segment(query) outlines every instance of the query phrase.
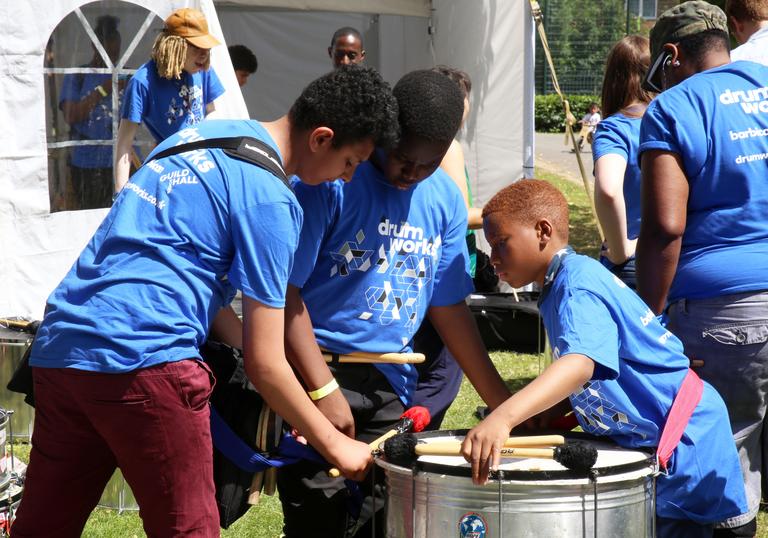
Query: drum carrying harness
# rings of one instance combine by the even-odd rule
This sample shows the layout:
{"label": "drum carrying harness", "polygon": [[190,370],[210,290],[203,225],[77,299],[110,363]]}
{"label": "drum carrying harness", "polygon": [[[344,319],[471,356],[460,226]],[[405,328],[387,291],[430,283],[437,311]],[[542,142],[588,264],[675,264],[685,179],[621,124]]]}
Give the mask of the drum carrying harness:
{"label": "drum carrying harness", "polygon": [[260,140],[250,137],[225,137],[200,140],[178,145],[168,148],[150,156],[148,161],[152,161],[178,154],[201,149],[222,149],[224,153],[232,157],[255,165],[268,171],[281,180],[284,185],[290,189],[290,184],[284,171],[280,157],[272,147]]}

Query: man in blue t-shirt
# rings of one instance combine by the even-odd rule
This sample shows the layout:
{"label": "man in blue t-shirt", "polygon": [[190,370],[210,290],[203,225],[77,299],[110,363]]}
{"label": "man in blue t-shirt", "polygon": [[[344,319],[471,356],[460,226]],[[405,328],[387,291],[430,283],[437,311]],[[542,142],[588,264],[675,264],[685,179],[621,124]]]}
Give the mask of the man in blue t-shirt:
{"label": "man in blue t-shirt", "polygon": [[[304,224],[291,275],[286,310],[286,334],[290,359],[310,386],[322,387],[335,379],[342,391],[334,391],[317,402],[338,426],[362,441],[370,442],[391,428],[410,404],[418,375],[413,364],[334,364],[329,371],[321,355],[320,347],[333,353],[378,352],[411,352],[411,339],[427,315],[488,405],[495,407],[510,394],[490,361],[464,298],[472,291],[465,237],[467,213],[461,193],[448,175],[438,168],[460,125],[464,101],[455,83],[440,73],[424,70],[406,74],[392,90],[398,100],[401,140],[391,152],[378,147],[369,161],[360,165],[350,183],[341,180],[315,187],[296,185],[296,194],[305,212],[318,216]],[[283,531],[288,538],[311,536],[315,537],[370,536],[371,512],[370,480],[360,485],[367,496],[359,515],[347,513],[348,492],[343,480],[327,477],[326,468],[307,462],[280,469],[278,482],[285,522]],[[375,494],[381,504],[382,490]]]}
{"label": "man in blue t-shirt", "polygon": [[[52,203],[52,211],[104,208],[111,204],[113,191],[112,144],[113,102],[113,89],[122,90],[125,81],[120,80],[115,86],[108,72],[84,72],[64,75],[59,98],[59,107],[70,128],[70,139],[77,142],[90,141],[72,148],[68,160],[70,175],[61,192],[55,192]],[[121,47],[121,36],[118,30],[118,18],[108,15],[98,17],[94,33],[113,65],[118,61]],[[107,67],[105,61],[94,45],[93,55],[90,62],[82,67],[103,70]]]}
{"label": "man in blue t-shirt", "polygon": [[651,33],[652,66],[645,81],[663,91],[650,105],[642,121],[640,147],[644,213],[638,245],[638,291],[654,312],[669,315],[669,329],[683,341],[688,357],[704,362],[696,371],[719,391],[728,406],[734,438],[739,449],[750,511],[721,525],[737,536],[753,535],[761,490],[761,473],[768,454],[763,437],[767,404],[764,380],[768,375],[768,271],[768,185],[765,180],[768,157],[768,67],[749,62],[730,62],[726,18],[720,9],[704,2],[686,2],[662,14]]}
{"label": "man in blue t-shirt", "polygon": [[[656,480],[656,529],[660,538],[712,536],[714,522],[745,512],[746,501],[737,452],[727,422],[727,410],[716,390],[693,375],[680,342],[656,318],[649,308],[619,279],[593,259],[575,254],[568,246],[569,228],[568,204],[562,193],[544,180],[521,180],[497,193],[484,207],[484,231],[492,247],[491,260],[500,278],[516,288],[534,282],[542,289],[539,304],[554,360],[536,379],[519,391],[467,434],[461,452],[472,464],[473,480],[480,484],[487,482],[489,468],[500,464],[500,450],[511,429],[532,420],[547,429],[551,420],[572,409],[583,431],[608,438],[624,448],[655,448],[663,471]],[[680,435],[667,443],[671,430]]]}
{"label": "man in blue t-shirt", "polygon": [[115,150],[115,192],[119,192],[129,177],[131,146],[139,125],[143,123],[158,143],[183,128],[196,125],[215,109],[213,101],[225,91],[215,72],[210,66],[210,49],[221,42],[209,33],[207,22],[202,12],[192,8],[183,8],[173,12],[166,20],[163,30],[154,43],[151,60],[140,67],[127,85],[121,111],[121,118]]}
{"label": "man in blue t-shirt", "polygon": [[[219,536],[219,519],[215,500],[208,402],[214,379],[198,352],[210,329],[226,342],[244,350],[244,370],[272,409],[298,427],[318,451],[348,477],[361,479],[371,461],[369,448],[338,431],[311,402],[285,359],[283,338],[285,291],[304,215],[291,189],[271,173],[216,149],[198,149],[147,162],[127,185],[81,255],[51,295],[31,353],[36,405],[35,432],[23,499],[13,531],[15,536],[78,536],[116,466],[120,467],[138,502],[146,533],[151,536]],[[284,171],[314,185],[335,177],[350,178],[357,164],[367,159],[376,144],[393,143],[397,135],[396,104],[388,86],[373,69],[349,66],[329,74],[308,85],[286,116],[272,122],[210,120],[183,130],[162,143],[155,152],[188,142],[215,138],[249,136],[263,141],[278,153]],[[238,288],[243,294],[243,331],[228,305]],[[66,484],[75,494],[61,496],[61,484]]]}

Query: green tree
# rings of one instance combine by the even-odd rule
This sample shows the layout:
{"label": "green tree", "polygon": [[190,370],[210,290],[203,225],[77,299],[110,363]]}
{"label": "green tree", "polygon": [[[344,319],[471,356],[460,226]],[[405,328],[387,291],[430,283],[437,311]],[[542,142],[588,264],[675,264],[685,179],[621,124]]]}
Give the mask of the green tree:
{"label": "green tree", "polygon": [[[602,80],[602,74],[606,56],[613,44],[626,34],[628,28],[631,33],[639,32],[641,22],[635,17],[630,17],[628,22],[625,0],[542,0],[541,5],[544,18],[544,24],[552,54],[557,75],[561,86],[566,93],[599,93]],[[548,67],[541,47],[541,43],[537,43],[537,93],[550,93],[552,89]]]}

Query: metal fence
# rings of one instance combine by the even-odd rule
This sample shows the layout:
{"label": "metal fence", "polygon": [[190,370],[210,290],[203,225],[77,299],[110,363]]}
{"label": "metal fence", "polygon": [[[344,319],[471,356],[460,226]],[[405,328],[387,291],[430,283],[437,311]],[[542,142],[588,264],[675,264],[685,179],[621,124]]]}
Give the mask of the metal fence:
{"label": "metal fence", "polygon": [[[544,24],[561,88],[566,94],[599,94],[601,89],[605,59],[609,50],[617,40],[630,33],[646,33],[656,15],[658,0],[540,0],[544,20]],[[539,40],[536,41],[536,94],[554,93],[550,72]]]}

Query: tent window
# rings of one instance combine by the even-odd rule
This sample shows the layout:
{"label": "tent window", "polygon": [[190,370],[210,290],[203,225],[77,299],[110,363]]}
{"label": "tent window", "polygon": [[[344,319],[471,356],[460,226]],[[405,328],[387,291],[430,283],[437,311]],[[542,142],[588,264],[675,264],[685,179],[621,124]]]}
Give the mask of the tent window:
{"label": "tent window", "polygon": [[[114,0],[102,0],[77,8],[63,19],[51,35],[46,49],[44,70],[46,99],[46,125],[48,156],[48,172],[51,212],[107,207],[111,204],[113,177],[112,169],[113,149],[119,123],[119,109],[125,84],[138,67],[149,59],[154,39],[162,27],[162,20],[153,13],[135,4]],[[134,150],[136,163],[140,163],[152,143],[148,132],[139,132]]]}

